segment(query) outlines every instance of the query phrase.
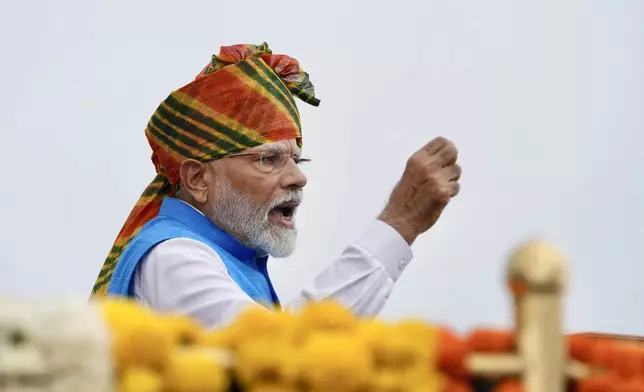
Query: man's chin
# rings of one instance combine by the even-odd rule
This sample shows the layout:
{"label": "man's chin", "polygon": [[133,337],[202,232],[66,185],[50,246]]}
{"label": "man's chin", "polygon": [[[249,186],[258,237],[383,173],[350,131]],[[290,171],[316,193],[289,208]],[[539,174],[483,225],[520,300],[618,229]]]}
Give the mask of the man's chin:
{"label": "man's chin", "polygon": [[270,247],[266,252],[268,255],[274,258],[286,258],[291,256],[295,251],[295,244],[291,244],[293,245],[284,246]]}
{"label": "man's chin", "polygon": [[283,258],[291,256],[294,252],[296,247],[297,233],[297,229],[295,228],[288,229],[283,227],[271,227],[271,234],[266,238],[262,247],[266,253],[275,258]]}

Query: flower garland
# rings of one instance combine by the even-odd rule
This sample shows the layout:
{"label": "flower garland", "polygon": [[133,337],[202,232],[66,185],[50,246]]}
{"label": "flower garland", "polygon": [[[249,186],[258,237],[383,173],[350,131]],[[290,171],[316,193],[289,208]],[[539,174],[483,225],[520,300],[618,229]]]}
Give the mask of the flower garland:
{"label": "flower garland", "polygon": [[[393,392],[471,392],[480,390],[468,368],[468,358],[475,354],[511,354],[515,352],[515,333],[509,330],[477,329],[464,336],[459,336],[448,329],[417,320],[388,323],[375,320],[361,320],[353,316],[350,311],[332,302],[312,303],[296,314],[255,308],[243,313],[229,327],[209,332],[188,317],[157,314],[132,302],[115,299],[105,299],[98,302],[112,336],[111,349],[118,392],[221,392],[230,391],[267,392]],[[592,370],[588,377],[572,382],[572,390],[582,392],[644,392],[644,348],[573,335],[567,337],[569,357],[584,364]],[[524,388],[516,376],[488,381],[488,389],[497,392],[521,392]]]}

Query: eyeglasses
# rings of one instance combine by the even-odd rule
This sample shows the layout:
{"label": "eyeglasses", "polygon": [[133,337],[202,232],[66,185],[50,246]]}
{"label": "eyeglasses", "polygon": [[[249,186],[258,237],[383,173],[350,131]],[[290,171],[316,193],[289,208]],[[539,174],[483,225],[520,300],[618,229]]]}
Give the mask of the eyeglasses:
{"label": "eyeglasses", "polygon": [[248,153],[244,153],[229,155],[225,158],[246,157],[253,157],[253,163],[260,172],[265,173],[273,173],[281,171],[286,165],[289,159],[293,160],[295,164],[299,166],[305,163],[311,162],[311,159],[303,158],[299,156],[291,154],[279,153],[271,151],[266,152]]}

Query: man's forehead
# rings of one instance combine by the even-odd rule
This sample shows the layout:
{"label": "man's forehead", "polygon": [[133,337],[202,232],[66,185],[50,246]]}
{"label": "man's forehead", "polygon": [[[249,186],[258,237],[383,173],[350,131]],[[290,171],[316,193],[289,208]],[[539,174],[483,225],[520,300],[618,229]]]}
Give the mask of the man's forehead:
{"label": "man's forehead", "polygon": [[295,139],[289,139],[291,140],[286,140],[268,143],[252,148],[248,151],[255,152],[273,152],[280,153],[301,154],[301,149],[296,143]]}

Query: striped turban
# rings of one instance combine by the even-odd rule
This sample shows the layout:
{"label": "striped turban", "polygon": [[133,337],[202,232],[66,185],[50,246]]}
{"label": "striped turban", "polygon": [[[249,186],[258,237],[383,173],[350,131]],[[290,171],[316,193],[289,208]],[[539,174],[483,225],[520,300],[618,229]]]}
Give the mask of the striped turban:
{"label": "striped turban", "polygon": [[211,61],[197,76],[194,81],[170,94],[159,106],[148,123],[145,133],[152,150],[152,161],[156,169],[157,175],[144,191],[120,231],[106,259],[91,293],[98,296],[105,295],[114,269],[123,250],[143,226],[158,214],[163,198],[174,195],[180,184],[179,169],[183,160],[190,159],[207,162],[263,144],[283,140],[294,139],[301,145],[301,122],[294,96],[314,106],[318,106],[320,102],[314,95],[314,88],[307,73],[302,70],[297,60],[285,55],[273,55],[267,44],[258,45],[236,45],[221,48],[219,55],[213,55]]}

